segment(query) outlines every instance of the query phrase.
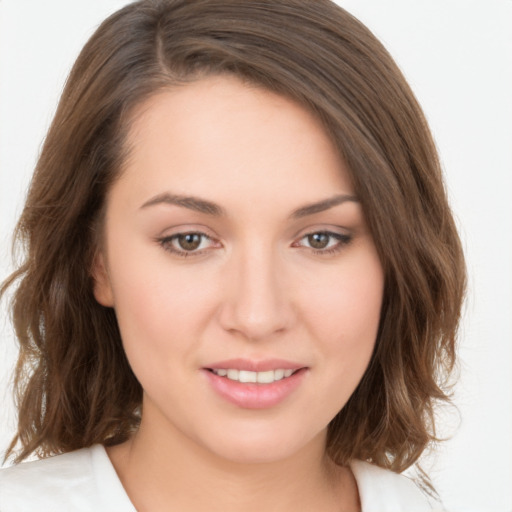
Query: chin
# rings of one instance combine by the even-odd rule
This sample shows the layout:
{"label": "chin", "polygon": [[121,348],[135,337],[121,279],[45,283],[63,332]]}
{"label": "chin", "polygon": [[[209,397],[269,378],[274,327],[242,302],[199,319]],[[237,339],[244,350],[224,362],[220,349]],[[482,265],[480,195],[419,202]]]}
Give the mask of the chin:
{"label": "chin", "polygon": [[245,431],[225,437],[210,440],[210,450],[220,457],[233,463],[242,464],[269,464],[287,459],[300,454],[303,451],[313,448],[324,450],[325,444],[325,433],[311,437],[299,435],[295,438],[289,429],[285,430],[272,429],[266,432],[256,428],[249,432]]}
{"label": "chin", "polygon": [[235,464],[242,464],[246,465],[253,464],[270,464],[281,461],[293,456],[296,450],[290,449],[282,449],[282,447],[278,450],[273,446],[268,444],[261,446],[243,446],[227,447],[223,450],[217,447],[217,455],[225,460]]}

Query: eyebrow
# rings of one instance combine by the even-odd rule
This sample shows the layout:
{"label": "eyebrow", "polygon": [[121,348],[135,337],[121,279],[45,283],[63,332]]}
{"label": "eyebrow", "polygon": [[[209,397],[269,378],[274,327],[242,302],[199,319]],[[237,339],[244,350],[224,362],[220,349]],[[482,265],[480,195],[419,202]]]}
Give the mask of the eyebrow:
{"label": "eyebrow", "polygon": [[346,202],[359,202],[359,199],[355,195],[350,195],[342,194],[303,206],[293,211],[290,217],[296,219],[301,218],[321,212],[342,204]]}
{"label": "eyebrow", "polygon": [[[177,195],[168,193],[162,193],[150,199],[141,206],[141,210],[156,205],[164,204],[175,205],[216,217],[227,216],[226,210],[217,204],[207,200],[196,197],[190,196]],[[289,218],[298,219],[324,211],[347,202],[360,202],[356,196],[343,194],[305,205],[295,210],[294,210]]]}
{"label": "eyebrow", "polygon": [[144,203],[141,207],[141,209],[156,205],[163,204],[175,205],[186,208],[206,214],[218,217],[221,216],[226,216],[226,211],[220,206],[210,201],[190,196],[176,195],[168,193],[164,193],[156,196]]}

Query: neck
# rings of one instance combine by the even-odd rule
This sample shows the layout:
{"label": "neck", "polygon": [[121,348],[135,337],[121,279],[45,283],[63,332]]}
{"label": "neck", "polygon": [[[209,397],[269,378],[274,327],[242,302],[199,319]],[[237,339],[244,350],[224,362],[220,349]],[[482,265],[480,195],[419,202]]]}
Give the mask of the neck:
{"label": "neck", "polygon": [[261,463],[226,459],[204,448],[175,429],[170,433],[168,427],[165,433],[147,425],[143,421],[139,430],[127,443],[109,449],[108,453],[131,500],[139,512],[166,510],[179,510],[184,512],[215,511],[232,512],[236,511],[253,512],[264,510],[268,512],[306,510],[338,511],[359,509],[357,487],[349,469],[336,466],[325,454],[325,431],[320,434],[291,456],[274,460],[270,457]]}

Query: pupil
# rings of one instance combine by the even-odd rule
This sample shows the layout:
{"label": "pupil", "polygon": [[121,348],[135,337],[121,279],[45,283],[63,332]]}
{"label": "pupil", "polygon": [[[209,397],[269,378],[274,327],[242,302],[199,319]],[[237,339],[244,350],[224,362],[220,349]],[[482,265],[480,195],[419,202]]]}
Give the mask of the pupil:
{"label": "pupil", "polygon": [[325,248],[328,244],[329,240],[329,235],[328,235],[324,233],[316,233],[308,236],[308,240],[311,246],[317,249],[321,249]]}
{"label": "pupil", "polygon": [[185,250],[194,250],[198,248],[200,244],[201,240],[201,236],[198,234],[191,233],[193,234],[187,234],[179,236],[178,241],[181,248]]}

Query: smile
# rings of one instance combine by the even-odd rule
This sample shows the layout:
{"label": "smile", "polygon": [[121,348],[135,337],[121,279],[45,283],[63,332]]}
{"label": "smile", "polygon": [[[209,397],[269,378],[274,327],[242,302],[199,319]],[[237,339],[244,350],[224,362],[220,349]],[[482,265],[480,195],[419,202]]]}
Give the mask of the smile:
{"label": "smile", "polygon": [[223,363],[218,363],[202,369],[203,374],[216,395],[234,405],[246,409],[267,409],[278,405],[290,399],[301,386],[309,372],[309,368],[299,364],[283,361],[267,361],[257,363],[245,360],[233,360]]}
{"label": "smile", "polygon": [[242,383],[248,383],[269,384],[290,377],[295,371],[291,369],[278,369],[258,372],[245,370],[231,369],[210,369],[214,374],[235,381]]}

